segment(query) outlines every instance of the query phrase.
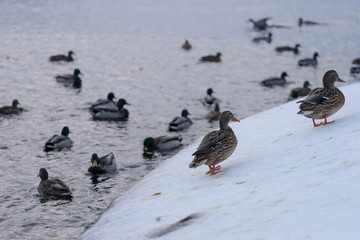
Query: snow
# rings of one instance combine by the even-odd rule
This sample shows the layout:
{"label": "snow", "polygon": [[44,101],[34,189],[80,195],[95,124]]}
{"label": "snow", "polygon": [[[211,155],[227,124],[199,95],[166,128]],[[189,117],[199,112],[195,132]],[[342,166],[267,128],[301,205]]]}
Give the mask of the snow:
{"label": "snow", "polygon": [[[264,239],[268,240],[291,239],[360,239],[360,195],[357,188],[360,184],[359,146],[360,138],[360,101],[357,97],[360,90],[360,83],[341,87],[347,101],[341,110],[329,118],[330,122],[335,119],[335,123],[314,128],[311,119],[296,114],[300,105],[293,101],[245,119],[230,125],[238,138],[238,145],[233,155],[223,162],[221,172],[214,176],[204,175],[208,169],[205,165],[192,170],[188,166],[192,159],[191,154],[196,150],[201,138],[172,158],[167,160],[137,183],[132,189],[114,201],[112,207],[79,239],[157,239]],[[186,217],[192,218],[188,222]]]}

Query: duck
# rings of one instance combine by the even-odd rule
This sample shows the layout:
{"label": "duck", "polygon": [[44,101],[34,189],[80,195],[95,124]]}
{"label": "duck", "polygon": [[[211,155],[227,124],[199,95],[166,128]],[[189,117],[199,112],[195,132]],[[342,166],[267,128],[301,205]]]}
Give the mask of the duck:
{"label": "duck", "polygon": [[186,50],[190,50],[192,47],[188,40],[185,40],[184,44],[182,45],[182,49]]}
{"label": "duck", "polygon": [[286,72],[282,72],[280,78],[278,77],[274,77],[263,80],[261,83],[263,86],[271,87],[276,85],[281,86],[283,86],[286,82],[286,78],[284,77],[289,77],[289,76]]}
{"label": "duck", "polygon": [[300,28],[302,25],[309,25],[307,26],[314,25],[322,25],[322,24],[317,22],[306,20],[304,20],[300,17],[298,20],[298,24]]}
{"label": "duck", "polygon": [[240,122],[240,120],[236,119],[231,111],[225,111],[221,113],[219,122],[220,128],[219,130],[211,131],[205,135],[197,149],[192,155],[195,156],[189,166],[191,168],[195,168],[199,166],[204,164],[208,166],[210,170],[206,174],[214,175],[220,171],[220,165],[215,166],[220,163],[229,157],[233,153],[236,148],[237,144],[237,140],[236,136],[230,126],[228,125],[230,121],[236,122]]}
{"label": "duck", "polygon": [[97,108],[90,109],[90,112],[94,119],[99,120],[127,120],[129,116],[129,111],[123,107],[125,106],[123,105],[130,105],[126,100],[122,98],[117,101],[116,107],[113,107],[108,105],[104,105],[96,107]]}
{"label": "duck", "polygon": [[221,62],[221,55],[223,55],[219,52],[218,51],[216,55],[210,55],[204,56],[200,58],[200,62]]}
{"label": "duck", "polygon": [[94,174],[98,174],[111,173],[116,171],[116,160],[113,153],[111,151],[110,153],[100,158],[98,157],[97,153],[93,153],[90,161],[91,161],[92,164],[93,165],[88,168],[88,172],[90,172]]}
{"label": "duck", "polygon": [[81,77],[80,79],[79,75],[83,75],[79,69],[74,69],[74,70],[73,74],[59,75],[55,76],[56,81],[65,85],[66,86],[71,86],[75,88],[81,88],[82,82]]}
{"label": "duck", "polygon": [[267,20],[271,19],[271,17],[267,17],[262,19],[256,20],[256,21],[250,18],[247,22],[249,22],[253,23],[253,28],[257,30],[266,30],[268,26],[267,24]]}
{"label": "duck", "polygon": [[107,99],[99,99],[94,103],[93,103],[89,109],[91,111],[95,111],[97,109],[105,109],[103,108],[117,109],[117,104],[114,100],[115,96],[113,92],[109,92],[107,96]]}
{"label": "duck", "polygon": [[67,56],[65,55],[60,55],[50,56],[49,61],[64,61],[69,62],[73,61],[73,57],[71,56],[75,53],[73,51],[69,51]]}
{"label": "duck", "polygon": [[207,91],[207,95],[204,97],[202,102],[203,104],[204,105],[209,107],[217,103],[219,103],[219,100],[211,94],[215,93],[214,92],[212,88],[208,88]]}
{"label": "duck", "polygon": [[182,137],[179,135],[176,136],[160,136],[155,138],[151,137],[147,137],[143,142],[143,149],[144,153],[150,153],[156,151],[163,152],[167,152],[173,150],[181,146]]}
{"label": "duck", "polygon": [[71,147],[73,143],[71,139],[68,136],[70,132],[68,127],[66,126],[64,126],[62,130],[61,135],[55,135],[48,140],[45,144],[44,151],[48,152],[49,151],[60,150]]}
{"label": "duck", "polygon": [[316,52],[314,52],[313,57],[314,58],[307,58],[299,60],[298,63],[299,66],[316,66],[318,64],[317,57],[320,55]]}
{"label": "duck", "polygon": [[360,58],[356,58],[352,60],[352,64],[360,64]]}
{"label": "duck", "polygon": [[271,43],[272,39],[272,33],[268,33],[268,36],[266,37],[263,36],[254,38],[253,39],[252,41],[256,43],[261,42],[259,41],[264,41],[270,43]]}
{"label": "duck", "polygon": [[306,96],[310,93],[311,89],[308,87],[311,85],[309,81],[307,80],[306,80],[303,85],[303,87],[298,87],[291,90],[290,97],[294,98]]}
{"label": "duck", "polygon": [[50,197],[55,200],[60,199],[71,199],[72,197],[72,193],[69,188],[61,179],[57,178],[49,179],[48,171],[44,168],[40,168],[38,176],[42,179],[41,180],[39,184],[37,189],[40,194],[44,194]]}
{"label": "duck", "polygon": [[16,99],[14,99],[11,106],[4,106],[0,107],[0,115],[7,115],[14,114],[18,114],[20,113],[22,109],[21,109],[16,106],[20,105],[19,101]]}
{"label": "duck", "polygon": [[190,127],[192,123],[191,119],[187,116],[190,115],[187,109],[183,109],[180,117],[175,117],[169,124],[169,131],[179,131],[184,130]]}
{"label": "duck", "polygon": [[299,50],[297,49],[302,46],[300,44],[296,44],[295,47],[285,46],[276,47],[275,50],[275,51],[279,52],[279,53],[292,51],[294,54],[298,54]]}
{"label": "duck", "polygon": [[218,103],[216,103],[214,109],[207,113],[206,118],[206,119],[209,123],[214,121],[218,121],[219,120],[221,115],[220,108]]}
{"label": "duck", "polygon": [[[329,124],[335,121],[328,121],[326,118],[334,114],[341,109],[345,102],[345,97],[341,91],[334,85],[336,81],[337,82],[345,83],[345,81],[341,79],[338,74],[335,70],[329,70],[324,74],[323,79],[323,88],[316,88],[311,91],[305,99],[297,102],[297,103],[301,103],[299,107],[300,111],[296,113],[312,119],[315,128],[316,127]],[[324,119],[324,121],[316,125],[315,119]]]}

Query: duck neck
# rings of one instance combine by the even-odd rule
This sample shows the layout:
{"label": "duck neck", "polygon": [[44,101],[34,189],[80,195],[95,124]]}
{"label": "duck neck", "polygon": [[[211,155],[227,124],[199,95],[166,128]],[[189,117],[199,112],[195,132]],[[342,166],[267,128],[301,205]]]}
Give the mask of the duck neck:
{"label": "duck neck", "polygon": [[232,131],[232,130],[229,126],[229,124],[228,126],[229,120],[227,119],[220,119],[219,123],[220,125],[220,130],[228,131]]}

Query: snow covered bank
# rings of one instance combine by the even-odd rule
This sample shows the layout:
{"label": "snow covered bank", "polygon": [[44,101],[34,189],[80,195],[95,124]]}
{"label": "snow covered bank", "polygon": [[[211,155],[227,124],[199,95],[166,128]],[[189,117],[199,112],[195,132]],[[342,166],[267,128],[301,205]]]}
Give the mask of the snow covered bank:
{"label": "snow covered bank", "polygon": [[293,101],[243,120],[239,123],[231,124],[239,142],[234,154],[222,163],[222,171],[214,176],[204,175],[208,169],[205,165],[194,170],[187,167],[192,159],[191,154],[195,151],[201,139],[164,163],[145,177],[128,192],[116,200],[111,208],[101,217],[97,223],[79,238],[88,240],[95,239],[236,239],[328,239],[360,239],[360,194],[357,189],[360,184],[360,100],[358,95],[360,84],[342,87],[346,102],[343,108],[328,119],[337,121],[333,124],[314,128],[311,119],[296,114],[299,106]]}

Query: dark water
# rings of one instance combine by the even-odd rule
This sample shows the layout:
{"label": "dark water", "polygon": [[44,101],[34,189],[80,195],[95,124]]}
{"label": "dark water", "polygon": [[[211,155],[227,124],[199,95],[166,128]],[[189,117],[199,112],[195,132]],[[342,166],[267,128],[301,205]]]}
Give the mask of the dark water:
{"label": "dark water", "polygon": [[[0,239],[75,239],[97,219],[115,198],[123,194],[147,173],[172,154],[147,160],[142,157],[142,140],[147,137],[168,134],[166,125],[186,107],[194,123],[189,130],[182,133],[184,147],[218,125],[205,122],[204,118],[208,110],[199,102],[208,87],[213,87],[216,96],[222,100],[220,107],[232,111],[241,119],[285,102],[291,89],[301,85],[306,78],[315,86],[321,85],[321,79],[325,71],[334,68],[347,83],[357,82],[358,78],[350,75],[351,59],[359,57],[358,47],[360,16],[359,3],[355,1],[322,3],[314,1],[295,3],[279,0],[266,3],[259,1],[170,1],[38,1],[0,1],[0,32],[2,39],[0,46],[0,105],[7,105],[17,97],[25,111],[19,116],[0,118],[0,158],[2,162],[0,206]],[[126,122],[113,122],[93,121],[87,109],[97,98],[104,98],[110,91],[129,102],[130,119]],[[60,177],[69,185],[74,195],[73,201],[41,201],[37,192],[37,186],[40,180],[37,176],[40,167],[46,167],[50,175]],[[272,15],[272,23],[292,26],[288,29],[273,29],[273,43],[253,44],[250,39],[262,34],[253,31],[246,21],[249,17],[259,18]],[[119,164],[116,174],[93,178],[87,172],[93,151],[102,156],[113,151]],[[54,134],[59,134],[64,125],[69,126],[74,145],[71,150],[46,154],[42,149],[46,140]],[[54,76],[58,74],[71,73],[74,68],[80,68],[83,73],[83,87],[80,92],[55,83]],[[258,82],[268,77],[280,75],[281,71],[288,71],[290,83],[282,88],[264,89]],[[71,49],[76,53],[76,62],[65,64],[48,63],[48,57],[53,54],[64,53]],[[298,59],[311,56],[317,50],[320,55],[318,68],[300,68],[295,65]],[[275,54],[274,47],[281,45],[293,45],[298,42],[303,46],[299,55],[285,54]],[[220,64],[198,64],[197,60],[203,55],[211,54],[222,51],[224,61]],[[299,28],[295,25],[299,16],[308,19],[327,22],[329,26]],[[187,53],[179,49],[185,38],[189,39],[195,48]],[[183,163],[187,164],[192,160],[190,155]]]}

